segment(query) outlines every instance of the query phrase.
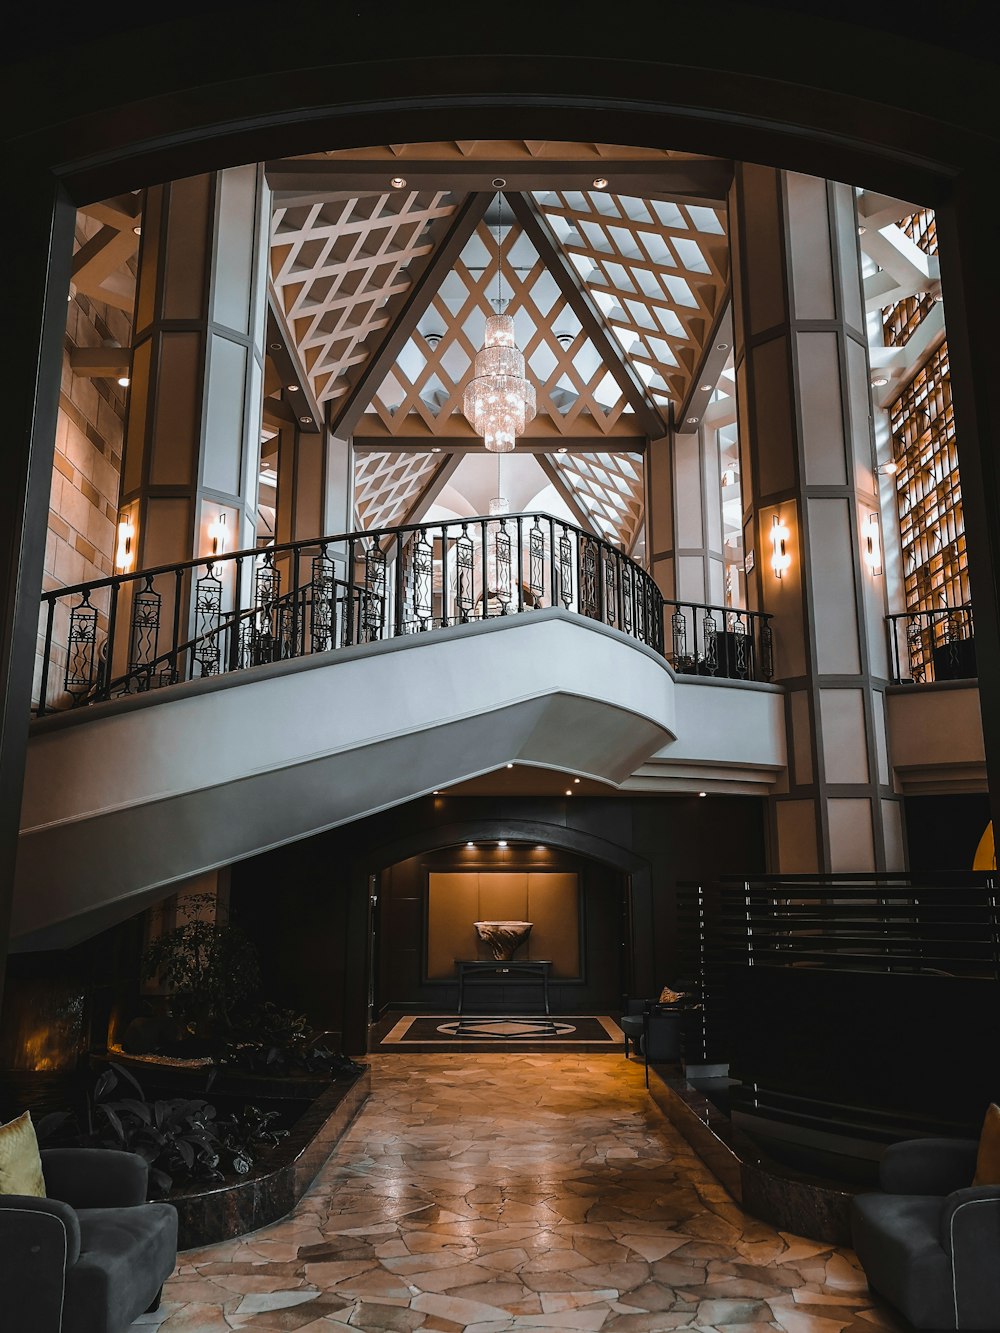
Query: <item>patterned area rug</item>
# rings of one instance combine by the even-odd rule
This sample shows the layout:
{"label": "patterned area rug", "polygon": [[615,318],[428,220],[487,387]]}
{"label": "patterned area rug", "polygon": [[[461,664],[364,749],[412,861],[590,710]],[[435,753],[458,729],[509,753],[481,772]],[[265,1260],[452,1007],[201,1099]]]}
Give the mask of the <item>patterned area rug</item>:
{"label": "patterned area rug", "polygon": [[623,1044],[623,1034],[615,1022],[607,1016],[588,1016],[478,1015],[454,1016],[456,1015],[423,1016],[404,1015],[381,1040],[380,1047],[399,1045],[448,1045],[473,1043],[480,1045],[541,1044],[571,1047],[583,1045],[590,1047],[614,1046]]}

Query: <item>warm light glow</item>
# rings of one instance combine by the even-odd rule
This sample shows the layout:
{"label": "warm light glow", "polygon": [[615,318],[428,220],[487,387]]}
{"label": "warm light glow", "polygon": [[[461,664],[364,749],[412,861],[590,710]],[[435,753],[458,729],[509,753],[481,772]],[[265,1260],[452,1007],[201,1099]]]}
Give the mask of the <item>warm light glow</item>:
{"label": "warm light glow", "polygon": [[785,548],[790,535],[788,528],[781,521],[780,517],[776,514],[773,518],[771,532],[771,542],[772,546],[771,565],[775,577],[780,579],[791,564],[791,557]]}
{"label": "warm light glow", "polygon": [[578,777],[574,779],[574,784],[579,784],[581,780]]}
{"label": "warm light glow", "polygon": [[507,769],[513,769],[514,765],[513,763],[508,763],[506,766]]}
{"label": "warm light glow", "polygon": [[525,358],[516,345],[514,321],[510,315],[497,314],[487,318],[483,346],[475,358],[474,377],[466,387],[463,399],[463,412],[478,434],[482,436],[486,450],[496,453],[512,452],[518,435],[523,435],[526,425],[536,415],[536,394],[534,385],[525,377]]}
{"label": "warm light glow", "polygon": [[118,571],[124,573],[131,569],[134,560],[133,541],[135,534],[135,528],[131,517],[125,516],[118,522],[115,563]]}
{"label": "warm light glow", "polygon": [[593,184],[593,188],[601,190],[606,189],[608,185],[608,179],[602,176],[594,177]]}
{"label": "warm light glow", "polygon": [[209,527],[209,538],[212,543],[212,555],[220,555],[224,553],[226,544],[226,513],[219,513],[217,520]]}
{"label": "warm light glow", "polygon": [[393,189],[401,189],[405,187],[407,183],[405,178],[398,176],[391,177],[390,184]]}
{"label": "warm light glow", "polygon": [[698,796],[700,797],[698,798],[703,798],[707,796],[707,792],[703,791],[699,791]]}
{"label": "warm light glow", "polygon": [[508,844],[505,840],[498,841],[497,846],[501,848],[506,848]]}
{"label": "warm light glow", "polygon": [[879,519],[877,512],[870,512],[863,525],[863,533],[865,540],[865,561],[871,574],[876,577],[881,575],[883,571]]}
{"label": "warm light glow", "polygon": [[472,841],[468,841],[466,845],[469,848],[474,848],[476,844]]}
{"label": "warm light glow", "polygon": [[122,375],[117,378],[117,384],[121,387],[128,387],[130,383],[130,377],[127,375]]}

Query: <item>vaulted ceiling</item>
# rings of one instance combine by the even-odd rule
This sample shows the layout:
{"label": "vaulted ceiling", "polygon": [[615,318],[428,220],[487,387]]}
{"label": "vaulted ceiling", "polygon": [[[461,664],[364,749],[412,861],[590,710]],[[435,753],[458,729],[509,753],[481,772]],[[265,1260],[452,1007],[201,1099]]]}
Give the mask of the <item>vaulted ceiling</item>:
{"label": "vaulted ceiling", "polygon": [[434,500],[463,453],[483,447],[460,409],[487,318],[501,304],[514,323],[538,397],[538,414],[517,447],[534,451],[542,475],[578,521],[631,549],[642,524],[645,441],[661,437],[690,392],[726,300],[728,280],[725,198],[731,164],[690,154],[518,140],[387,146],[306,156],[266,164],[275,199],[271,254],[272,298],[315,398],[339,433],[353,435],[358,456],[356,498],[359,520],[367,527],[408,521]]}

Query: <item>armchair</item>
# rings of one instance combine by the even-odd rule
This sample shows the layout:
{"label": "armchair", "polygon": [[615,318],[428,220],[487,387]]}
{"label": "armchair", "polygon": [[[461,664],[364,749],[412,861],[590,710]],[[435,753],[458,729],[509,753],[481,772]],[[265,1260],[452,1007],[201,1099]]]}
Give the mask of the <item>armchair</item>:
{"label": "armchair", "polygon": [[54,1149],[41,1152],[47,1197],[0,1194],[0,1305],[6,1326],[21,1333],[123,1333],[139,1315],[158,1306],[161,1287],[174,1268],[177,1242],[177,1212],[169,1203],[145,1203],[148,1166],[138,1154],[100,1149]]}
{"label": "armchair", "polygon": [[858,1195],[852,1203],[852,1234],[854,1247],[872,1289],[892,1303],[916,1329],[997,1330],[1000,1326],[1000,1186],[973,1186],[978,1144],[976,1140],[918,1139],[891,1145],[880,1163],[881,1192]]}

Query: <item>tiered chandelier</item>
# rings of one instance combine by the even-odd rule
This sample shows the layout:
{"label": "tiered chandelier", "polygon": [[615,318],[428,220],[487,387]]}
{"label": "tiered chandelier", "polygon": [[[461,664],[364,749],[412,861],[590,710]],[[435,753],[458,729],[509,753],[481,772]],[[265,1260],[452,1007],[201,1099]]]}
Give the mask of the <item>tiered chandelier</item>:
{"label": "tiered chandelier", "polygon": [[[501,237],[498,225],[497,246],[497,313],[487,318],[483,345],[475,357],[474,376],[464,391],[463,412],[483,440],[487,451],[499,454],[514,451],[517,436],[523,434],[526,425],[536,414],[536,387],[525,377],[525,357],[517,346],[513,317],[502,313],[501,281]],[[498,195],[500,205],[502,221],[502,195]]]}

